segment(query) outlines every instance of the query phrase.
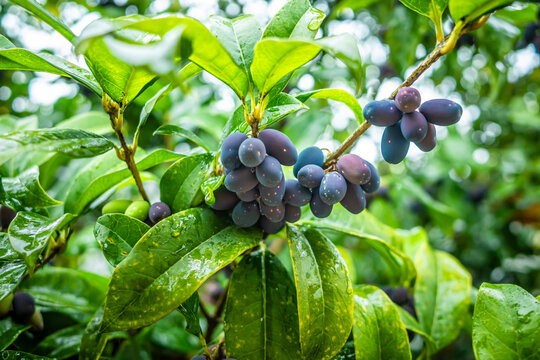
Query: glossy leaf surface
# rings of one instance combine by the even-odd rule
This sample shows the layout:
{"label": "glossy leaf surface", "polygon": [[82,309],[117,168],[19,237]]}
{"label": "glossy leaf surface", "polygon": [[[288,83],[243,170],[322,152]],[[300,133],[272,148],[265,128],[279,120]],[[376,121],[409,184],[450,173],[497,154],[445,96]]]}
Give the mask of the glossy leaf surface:
{"label": "glossy leaf surface", "polygon": [[1,183],[3,190],[3,192],[0,187],[0,200],[5,204],[16,211],[20,211],[29,208],[45,208],[55,206],[62,203],[53,199],[45,192],[39,181],[39,171],[38,167],[34,167],[15,178],[2,178]]}

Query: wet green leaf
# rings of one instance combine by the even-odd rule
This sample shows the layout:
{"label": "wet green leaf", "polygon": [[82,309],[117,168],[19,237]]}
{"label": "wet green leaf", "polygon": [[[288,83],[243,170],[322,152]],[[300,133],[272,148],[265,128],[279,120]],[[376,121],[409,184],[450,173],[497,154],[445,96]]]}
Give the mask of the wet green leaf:
{"label": "wet green leaf", "polygon": [[492,359],[540,359],[540,302],[519,286],[510,284],[495,284],[483,283],[479,290],[474,310],[472,336],[475,356],[477,360]]}
{"label": "wet green leaf", "polygon": [[411,355],[408,338],[405,326],[402,322],[396,306],[387,296],[383,291],[374,286],[368,285],[363,285],[354,290],[354,319],[353,332],[356,355],[356,359],[386,359],[390,360],[411,359]]}
{"label": "wet green leaf", "polygon": [[38,258],[49,242],[50,237],[58,230],[62,229],[71,222],[74,217],[72,214],[67,213],[56,219],[52,219],[35,213],[20,211],[10,225],[8,231],[9,239],[13,248],[25,261],[31,273],[38,259]]}
{"label": "wet green leaf", "polygon": [[338,59],[346,65],[357,84],[357,93],[364,73],[362,62],[358,47],[358,42],[356,38],[350,34],[340,34],[340,35],[324,37],[316,40],[314,42],[322,48],[327,53]]}
{"label": "wet green leaf", "polygon": [[265,359],[296,360],[300,358],[300,347],[298,335],[298,317],[294,285],[287,272],[277,257],[265,249],[261,249],[244,257],[233,273],[229,289],[225,311],[225,343],[233,345],[227,347],[227,356],[238,360]]}
{"label": "wet green leaf", "polygon": [[334,244],[322,234],[316,230],[308,229],[304,231],[293,225],[288,225],[287,230],[289,247],[292,263],[298,302],[299,335],[303,358],[309,359],[330,359],[337,354],[349,337],[353,321],[353,294],[352,285],[346,264]]}
{"label": "wet green leaf", "polygon": [[100,306],[90,321],[89,321],[81,339],[79,358],[81,360],[97,360],[102,358],[101,355],[109,339],[120,338],[129,338],[129,334],[122,332],[104,333],[100,332],[100,328],[103,314],[103,306]]}
{"label": "wet green leaf", "polygon": [[179,310],[183,315],[186,321],[186,330],[192,334],[197,336],[202,333],[200,325],[199,314],[199,297],[198,292],[194,292],[193,295],[178,307]]}
{"label": "wet green leaf", "polygon": [[4,299],[8,294],[12,293],[22,280],[27,270],[24,260],[16,253],[12,246],[6,233],[0,233],[0,274],[3,274],[0,278],[0,300]]}
{"label": "wet green leaf", "polygon": [[299,101],[294,97],[288,94],[284,93],[280,93],[273,98],[269,103],[265,111],[263,118],[261,122],[261,128],[275,124],[289,115],[298,111],[302,109],[308,109],[301,101]]}
{"label": "wet green leaf", "polygon": [[6,317],[0,321],[0,351],[4,350],[12,344],[18,337],[22,333],[30,328],[30,325],[26,325],[20,324],[14,321],[13,321],[11,317]]}
{"label": "wet green leaf", "polygon": [[72,357],[78,354],[80,350],[81,339],[85,329],[85,325],[81,324],[78,324],[73,326],[67,327],[57,331],[49,335],[40,342],[35,350],[36,353],[47,355],[59,359],[63,359]]}
{"label": "wet green leaf", "polygon": [[211,206],[215,203],[215,199],[214,192],[222,185],[226,175],[217,176],[211,177],[205,180],[202,184],[200,188],[204,196],[204,200],[207,205]]}
{"label": "wet green leaf", "polygon": [[0,192],[0,201],[14,210],[19,211],[29,208],[45,208],[58,205],[62,203],[51,198],[42,187],[39,181],[39,171],[38,167],[34,167],[14,178],[4,178],[0,179],[1,183]]}
{"label": "wet green leaf", "polygon": [[469,22],[485,14],[502,7],[512,4],[515,0],[449,0],[449,7],[450,13],[455,22],[462,21]]}
{"label": "wet green leaf", "polygon": [[320,89],[301,93],[295,95],[296,98],[301,101],[304,102],[311,98],[325,99],[342,102],[352,110],[358,122],[361,123],[365,121],[363,116],[362,109],[356,98],[352,95],[345,91],[340,89]]}
{"label": "wet green leaf", "polygon": [[111,126],[110,118],[105,112],[101,111],[90,111],[84,113],[78,114],[57,124],[54,128],[61,129],[80,129],[88,131],[96,134],[103,135],[111,133],[114,131]]}
{"label": "wet green leaf", "polygon": [[184,129],[177,125],[171,124],[166,124],[161,126],[155,131],[153,135],[175,135],[183,137],[191,141],[200,146],[209,153],[211,151],[206,145],[204,140],[190,130]]}
{"label": "wet green leaf", "polygon": [[169,84],[161,89],[151,98],[145,103],[141,111],[137,128],[137,135],[145,125],[151,112],[152,112],[154,108],[157,103],[168,95],[175,88]]}
{"label": "wet green leaf", "polygon": [[110,264],[115,267],[128,256],[133,247],[137,242],[150,228],[148,225],[132,217],[121,214],[109,214],[99,217],[94,228],[94,235],[102,250],[105,257]]}
{"label": "wet green leaf", "polygon": [[50,152],[59,152],[74,158],[85,157],[92,157],[106,152],[113,148],[113,143],[102,136],[82,130],[70,129],[42,129],[40,130],[34,130],[18,131],[3,135],[0,135],[0,147],[3,151],[0,155],[0,164],[9,160],[15,155],[31,151]]}
{"label": "wet green leaf", "polygon": [[170,206],[172,212],[178,212],[197,205],[202,201],[202,194],[199,188],[203,182],[206,175],[213,160],[213,155],[209,154],[200,154],[183,158],[171,165],[163,175],[160,182],[161,200]]}
{"label": "wet green leaf", "polygon": [[193,208],[173,215],[160,222],[148,231],[133,248],[128,257],[117,266],[113,273],[106,298],[102,329],[106,331],[136,328],[148,325],[167,315],[190,297],[208,277],[227,265],[248,249],[256,245],[261,239],[261,232],[254,229],[241,229],[234,226],[228,226],[229,222],[226,216],[218,215],[209,209]]}
{"label": "wet green leaf", "polygon": [[435,342],[430,335],[424,332],[421,326],[415,318],[408,312],[400,306],[395,306],[399,312],[401,320],[407,329],[412,331],[420,335],[423,339],[429,352],[434,354],[436,347]]}
{"label": "wet green leaf", "polygon": [[346,342],[346,343],[335,357],[332,358],[332,360],[356,360],[355,356],[354,341],[350,340]]}
{"label": "wet green leaf", "polygon": [[307,39],[313,39],[317,32],[325,17],[324,13],[316,8],[312,7],[309,0],[293,0],[287,2],[270,21],[264,31],[263,38],[284,38]]}
{"label": "wet green leaf", "polygon": [[399,1],[412,10],[418,13],[431,19],[437,28],[442,28],[442,16],[445,10],[448,5],[449,0],[401,0]]}
{"label": "wet green leaf", "polygon": [[0,358],[3,360],[19,360],[23,359],[28,360],[53,360],[53,358],[46,357],[39,355],[32,354],[25,352],[13,350],[8,350],[0,352]]}

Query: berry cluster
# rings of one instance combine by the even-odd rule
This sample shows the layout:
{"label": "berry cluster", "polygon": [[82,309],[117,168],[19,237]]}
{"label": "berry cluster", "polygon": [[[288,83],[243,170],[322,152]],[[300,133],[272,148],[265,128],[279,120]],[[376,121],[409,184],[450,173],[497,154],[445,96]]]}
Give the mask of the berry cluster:
{"label": "berry cluster", "polygon": [[414,142],[419,149],[425,152],[431,151],[436,145],[436,134],[435,125],[444,126],[449,126],[458,122],[462,114],[462,107],[453,101],[445,99],[436,99],[427,101],[421,104],[421,96],[417,89],[410,87],[403,87],[397,93],[394,101],[386,100],[372,101],[365,106],[363,112],[365,119],[372,125],[385,127],[381,144],[381,150],[384,160],[393,164],[398,164],[405,158],[409,150],[410,142]]}
{"label": "berry cluster", "polygon": [[[232,218],[235,224],[241,227],[249,227],[258,224],[268,234],[276,233],[284,227],[286,222],[296,222],[301,217],[301,207],[309,204],[313,215],[320,218],[329,216],[334,204],[340,203],[352,213],[357,214],[365,208],[365,192],[372,192],[377,190],[380,181],[379,176],[374,166],[358,156],[351,154],[343,156],[331,170],[325,172],[323,165],[325,158],[321,149],[314,146],[306,148],[298,155],[295,146],[287,136],[278,130],[266,129],[259,133],[257,138],[250,138],[243,133],[233,133],[226,138],[221,149],[221,161],[226,170],[224,185],[214,193],[216,201],[211,207],[216,210],[232,210]],[[293,166],[293,174],[297,179],[284,179],[282,165]]]}
{"label": "berry cluster", "polygon": [[25,325],[32,325],[32,329],[38,331],[43,330],[43,319],[39,310],[35,305],[35,300],[30,294],[23,292],[17,292],[14,294],[10,294],[0,301],[0,319],[8,315],[16,322]]}
{"label": "berry cluster", "polygon": [[135,218],[146,223],[150,226],[152,226],[171,215],[171,211],[168,205],[162,202],[156,202],[151,205],[147,202],[143,200],[132,201],[130,200],[113,200],[106,204],[102,209],[102,215],[113,213],[121,213]]}

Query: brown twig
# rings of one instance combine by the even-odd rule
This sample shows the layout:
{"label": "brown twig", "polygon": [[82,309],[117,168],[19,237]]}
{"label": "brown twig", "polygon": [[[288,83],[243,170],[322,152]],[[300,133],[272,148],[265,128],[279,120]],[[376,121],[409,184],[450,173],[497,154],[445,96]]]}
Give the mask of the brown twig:
{"label": "brown twig", "polygon": [[211,341],[213,333],[220,321],[221,316],[223,312],[226,302],[227,295],[228,293],[229,285],[228,283],[224,291],[220,296],[218,300],[216,305],[216,309],[213,315],[207,317],[208,324],[205,338],[207,342]]}

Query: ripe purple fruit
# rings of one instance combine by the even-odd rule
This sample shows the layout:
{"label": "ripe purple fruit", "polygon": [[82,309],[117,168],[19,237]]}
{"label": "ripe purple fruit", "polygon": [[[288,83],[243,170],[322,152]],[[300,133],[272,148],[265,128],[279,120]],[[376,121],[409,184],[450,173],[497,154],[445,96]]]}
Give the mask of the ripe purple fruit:
{"label": "ripe purple fruit", "polygon": [[292,179],[288,179],[286,182],[286,189],[284,197],[284,201],[288,204],[299,207],[306,205],[310,202],[312,196],[311,192],[308,188],[304,187],[296,180]]}
{"label": "ripe purple fruit", "polygon": [[264,160],[256,169],[256,176],[260,184],[261,184],[267,187],[272,187],[277,186],[283,177],[283,173],[281,165],[277,159],[271,156],[267,156]]}
{"label": "ripe purple fruit", "polygon": [[313,146],[305,149],[299,154],[298,159],[293,169],[293,173],[295,177],[296,177],[300,169],[309,164],[313,164],[322,167],[324,160],[324,155],[321,149],[315,146]]}
{"label": "ripe purple fruit", "polygon": [[24,292],[17,292],[14,296],[12,302],[12,310],[13,308],[12,316],[14,320],[20,323],[25,323],[29,322],[33,315],[35,311],[35,301],[33,297],[29,294]]}
{"label": "ripe purple fruit", "polygon": [[331,213],[333,206],[323,202],[320,196],[319,188],[315,188],[313,191],[312,198],[310,202],[310,209],[313,215],[318,218],[324,218],[328,217]]}
{"label": "ripe purple fruit", "polygon": [[268,234],[275,234],[279,232],[285,225],[285,220],[280,220],[282,221],[276,222],[270,221],[267,217],[263,216],[262,215],[259,221],[259,224],[263,231]]}
{"label": "ripe purple fruit", "polygon": [[215,203],[211,207],[212,209],[220,211],[229,210],[233,208],[239,201],[238,197],[234,193],[229,191],[223,186],[214,191]]}
{"label": "ripe purple fruit", "polygon": [[282,202],[285,192],[286,187],[285,186],[285,180],[284,177],[277,186],[273,187],[266,187],[260,183],[258,187],[260,195],[261,202],[267,205],[271,206],[275,206]]}
{"label": "ripe purple fruit", "polygon": [[435,147],[437,142],[436,137],[436,130],[434,125],[430,123],[428,123],[428,127],[426,135],[423,140],[415,142],[415,144],[420,150],[424,152],[428,152],[434,149]]}
{"label": "ripe purple fruit", "polygon": [[149,218],[153,224],[155,224],[171,215],[171,211],[168,205],[162,202],[156,202],[150,206],[149,213]]}
{"label": "ripe purple fruit", "polygon": [[321,186],[319,188],[319,194],[322,201],[329,205],[337,204],[339,202],[343,199],[347,190],[347,186],[346,181],[342,175],[337,172],[328,172],[323,178],[321,182]]}
{"label": "ripe purple fruit", "polygon": [[240,161],[244,166],[249,167],[255,167],[259,165],[264,161],[266,154],[266,149],[264,143],[260,140],[256,138],[248,138],[242,142],[239,149],[238,154]]}
{"label": "ripe purple fruit", "polygon": [[264,129],[259,133],[258,137],[265,145],[267,154],[272,156],[276,158],[281,164],[288,166],[294,165],[296,161],[298,156],[297,151],[294,145],[290,139],[283,133],[277,130],[271,129]]}
{"label": "ripe purple fruit", "polygon": [[269,221],[274,222],[280,222],[284,219],[285,215],[285,207],[283,203],[279,203],[278,205],[274,206],[270,206],[266,205],[262,202],[260,205],[260,210],[261,214],[265,216]]}
{"label": "ripe purple fruit", "polygon": [[254,188],[259,183],[254,172],[251,168],[243,167],[234,170],[227,174],[224,181],[224,184],[227,189],[233,192],[245,192]]}
{"label": "ripe purple fruit", "polygon": [[259,192],[257,187],[254,188],[245,192],[237,192],[236,195],[240,200],[247,202],[253,201],[257,199],[259,195]]}
{"label": "ripe purple fruit", "polygon": [[427,133],[428,127],[428,123],[423,115],[417,111],[412,112],[403,114],[400,125],[401,132],[404,138],[408,141],[420,141],[424,139]]}
{"label": "ripe purple fruit", "polygon": [[378,190],[380,185],[380,177],[376,168],[370,163],[366,161],[370,169],[370,175],[371,173],[370,180],[366,183],[361,185],[362,189],[367,193],[372,193]]}
{"label": "ripe purple fruit", "polygon": [[421,103],[421,97],[419,92],[417,89],[410,87],[404,87],[400,88],[395,97],[395,103],[398,109],[406,113],[412,112],[418,108]]}
{"label": "ripe purple fruit", "polygon": [[360,157],[354,154],[346,154],[339,159],[337,163],[337,168],[340,173],[345,177],[345,179],[354,184],[364,184],[368,182],[371,176],[371,172],[367,162]]}
{"label": "ripe purple fruit", "polygon": [[366,207],[366,200],[364,192],[360,186],[361,185],[354,184],[347,181],[347,189],[346,193],[344,197],[340,202],[343,207],[353,214],[357,214],[363,211]]}
{"label": "ripe purple fruit", "polygon": [[312,164],[308,164],[300,169],[297,174],[298,182],[303,186],[310,189],[314,188],[319,186],[325,173],[323,168],[317,165]]}
{"label": "ripe purple fruit", "polygon": [[410,144],[402,135],[400,127],[400,122],[394,125],[386,128],[383,133],[381,144],[381,152],[384,159],[387,163],[398,164],[406,157]]}
{"label": "ripe purple fruit", "polygon": [[229,135],[224,141],[221,148],[221,153],[220,158],[222,163],[224,167],[230,170],[240,167],[241,163],[238,154],[239,148],[241,143],[248,138],[245,134],[237,132]]}
{"label": "ripe purple fruit", "polygon": [[419,111],[423,114],[427,121],[435,125],[445,126],[449,126],[458,122],[461,116],[463,111],[462,107],[458,104],[450,100],[444,99],[435,99],[424,102],[420,107]]}
{"label": "ripe purple fruit", "polygon": [[285,207],[285,220],[290,223],[293,223],[299,220],[301,216],[301,208],[290,204],[286,204]]}
{"label": "ripe purple fruit", "polygon": [[373,125],[378,126],[386,127],[391,126],[395,124],[401,119],[402,113],[397,107],[394,101],[386,99],[385,100],[373,101],[369,103],[364,107],[363,112],[364,117],[367,121]]}
{"label": "ripe purple fruit", "polygon": [[236,225],[240,227],[245,228],[255,225],[259,219],[260,215],[259,207],[256,201],[250,202],[246,202],[240,201],[234,208],[232,212],[232,217],[233,221]]}

